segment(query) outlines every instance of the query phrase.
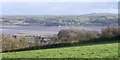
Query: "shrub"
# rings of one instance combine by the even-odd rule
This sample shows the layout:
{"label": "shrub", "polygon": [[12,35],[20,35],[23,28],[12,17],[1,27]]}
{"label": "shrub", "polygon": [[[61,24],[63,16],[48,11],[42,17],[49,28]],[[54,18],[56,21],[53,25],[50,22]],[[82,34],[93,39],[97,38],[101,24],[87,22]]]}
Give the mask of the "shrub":
{"label": "shrub", "polygon": [[66,43],[71,43],[81,41],[87,40],[91,39],[98,38],[98,34],[100,34],[96,31],[83,30],[73,29],[65,29],[67,30],[63,30],[59,31],[58,35],[58,39],[63,43],[63,42]]}
{"label": "shrub", "polygon": [[[27,38],[24,36],[16,36],[14,39],[13,35],[4,34],[6,35],[2,34],[4,35],[0,38],[2,38],[2,42],[1,40],[0,43],[2,43],[2,51],[9,51],[19,49],[31,47],[36,46],[40,46],[41,45],[40,41],[36,40],[31,40],[31,38]],[[19,38],[18,39],[18,37],[19,37]]]}
{"label": "shrub", "polygon": [[104,29],[102,29],[101,33],[102,37],[110,38],[115,36],[120,35],[120,31],[118,27],[109,27],[111,26],[108,27]]}

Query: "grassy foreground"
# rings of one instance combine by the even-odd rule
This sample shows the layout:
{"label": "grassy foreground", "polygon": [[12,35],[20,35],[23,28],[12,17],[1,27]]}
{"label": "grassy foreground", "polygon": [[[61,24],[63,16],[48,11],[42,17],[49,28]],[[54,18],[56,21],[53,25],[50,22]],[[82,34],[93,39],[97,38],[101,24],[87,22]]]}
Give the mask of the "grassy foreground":
{"label": "grassy foreground", "polygon": [[118,43],[109,43],[107,44],[101,44],[86,46],[78,46],[70,47],[60,48],[48,49],[36,50],[24,51],[18,52],[14,52],[2,53],[2,58],[118,58]]}

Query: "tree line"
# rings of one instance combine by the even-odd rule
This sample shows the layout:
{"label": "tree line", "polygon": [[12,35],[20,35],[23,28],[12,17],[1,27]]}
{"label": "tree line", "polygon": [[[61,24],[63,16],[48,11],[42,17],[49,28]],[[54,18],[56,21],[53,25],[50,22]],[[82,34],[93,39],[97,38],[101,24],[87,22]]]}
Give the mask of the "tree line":
{"label": "tree line", "polygon": [[111,39],[112,38],[120,35],[120,31],[118,27],[108,27],[106,28],[101,30],[101,32],[88,30],[71,29],[66,29],[60,30],[58,34],[56,35],[50,36],[52,37],[46,36],[48,37],[34,36],[27,36],[29,37],[24,36],[20,36],[19,38],[14,35],[11,36],[13,37],[7,37],[12,35],[8,35],[2,34],[1,38],[3,39],[0,41],[2,46],[2,51],[8,51],[20,49],[33,47],[50,45],[57,44],[65,44],[61,46],[65,46],[66,44],[64,43],[72,43],[70,44],[75,43],[87,41],[92,41],[93,38],[93,40],[96,39],[103,38],[107,38]]}

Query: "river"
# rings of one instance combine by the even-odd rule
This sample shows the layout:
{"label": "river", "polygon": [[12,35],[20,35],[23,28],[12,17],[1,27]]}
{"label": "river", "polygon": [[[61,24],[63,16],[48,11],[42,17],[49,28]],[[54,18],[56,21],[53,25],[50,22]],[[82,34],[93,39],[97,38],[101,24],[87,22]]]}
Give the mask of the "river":
{"label": "river", "polygon": [[40,35],[52,35],[56,34],[62,29],[67,29],[74,28],[78,29],[91,30],[95,30],[100,32],[101,30],[102,29],[106,27],[107,26],[83,26],[73,27],[69,27],[61,26],[63,27],[55,26],[27,26],[13,25],[1,25],[0,28],[1,33],[6,34],[33,34],[37,35],[35,34]]}

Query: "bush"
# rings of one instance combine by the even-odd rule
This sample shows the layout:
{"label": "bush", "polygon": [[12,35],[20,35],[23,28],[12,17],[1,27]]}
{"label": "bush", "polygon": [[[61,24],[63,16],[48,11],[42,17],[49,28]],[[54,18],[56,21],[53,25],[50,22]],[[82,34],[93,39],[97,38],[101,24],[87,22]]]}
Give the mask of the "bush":
{"label": "bush", "polygon": [[[0,41],[2,44],[2,51],[8,51],[20,49],[25,48],[36,46],[40,46],[41,45],[40,41],[36,40],[33,39],[33,41],[31,38],[27,38],[24,36],[20,36],[12,37],[15,35],[4,34],[6,35],[3,34],[1,38],[2,38],[2,41]],[[32,37],[32,36],[31,35],[31,37]],[[19,37],[19,38],[18,39],[18,37]]]}
{"label": "bush", "polygon": [[102,37],[111,38],[115,36],[120,35],[120,31],[118,27],[109,27],[111,26],[108,27],[104,29],[102,29],[101,33]]}
{"label": "bush", "polygon": [[58,35],[58,39],[63,43],[70,43],[82,41],[91,39],[98,38],[99,33],[96,31],[83,30],[73,29],[65,29],[67,30],[63,30],[59,31]]}

